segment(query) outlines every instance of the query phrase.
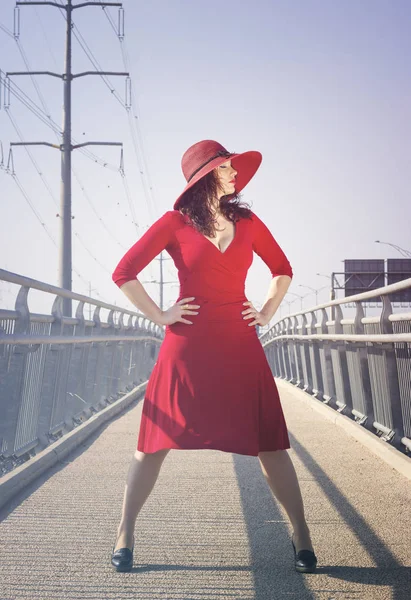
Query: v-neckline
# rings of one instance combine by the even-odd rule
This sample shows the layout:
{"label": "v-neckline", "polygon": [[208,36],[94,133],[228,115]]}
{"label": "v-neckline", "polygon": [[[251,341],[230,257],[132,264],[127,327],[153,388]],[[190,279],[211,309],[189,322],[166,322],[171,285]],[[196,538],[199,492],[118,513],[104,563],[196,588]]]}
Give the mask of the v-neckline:
{"label": "v-neckline", "polygon": [[236,239],[237,235],[238,225],[239,221],[238,221],[234,223],[235,232],[234,230],[234,236],[230,243],[224,251],[222,251],[212,242],[206,236],[196,229],[195,229],[200,236],[206,241],[214,247],[221,255],[225,255],[227,252],[231,247]]}

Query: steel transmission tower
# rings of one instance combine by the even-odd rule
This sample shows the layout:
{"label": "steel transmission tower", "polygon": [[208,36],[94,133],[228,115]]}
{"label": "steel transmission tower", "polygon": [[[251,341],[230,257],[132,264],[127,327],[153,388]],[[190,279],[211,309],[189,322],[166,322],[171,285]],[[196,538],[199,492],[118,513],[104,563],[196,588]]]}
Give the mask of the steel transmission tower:
{"label": "steel transmission tower", "polygon": [[[25,145],[46,145],[61,151],[61,181],[60,210],[61,226],[59,262],[59,286],[67,290],[72,291],[72,233],[71,222],[72,218],[71,211],[71,152],[75,149],[89,145],[107,145],[122,146],[122,142],[88,142],[76,145],[71,145],[71,83],[74,78],[90,75],[114,75],[130,77],[128,72],[121,72],[89,71],[73,75],[71,70],[72,48],[72,11],[88,6],[100,7],[115,6],[122,8],[122,4],[115,2],[84,2],[73,6],[72,0],[67,0],[67,4],[63,5],[56,2],[46,1],[16,2],[16,6],[41,5],[49,5],[66,11],[66,40],[65,63],[65,73],[61,74],[45,71],[11,72],[6,74],[7,77],[11,75],[46,75],[61,78],[64,83],[63,123],[62,142],[60,146],[46,142],[27,142],[11,143],[10,146]],[[72,316],[72,302],[70,298],[63,298],[63,315]],[[124,20],[119,18],[119,29],[124,27]],[[15,30],[14,35],[17,40],[19,36],[19,31]]]}

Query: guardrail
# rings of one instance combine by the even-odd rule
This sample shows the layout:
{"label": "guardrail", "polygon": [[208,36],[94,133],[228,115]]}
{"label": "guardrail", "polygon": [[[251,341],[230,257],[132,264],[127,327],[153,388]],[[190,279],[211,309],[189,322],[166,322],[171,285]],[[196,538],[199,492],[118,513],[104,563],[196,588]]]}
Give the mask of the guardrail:
{"label": "guardrail", "polygon": [[[0,280],[20,285],[15,304],[15,310],[0,309],[0,476],[29,459],[38,452],[141,383],[147,380],[157,358],[159,348],[164,336],[164,330],[143,315],[10,272],[0,269]],[[51,315],[29,313],[28,296],[31,288],[55,295]],[[62,313],[63,297],[78,301],[75,317],[65,317]],[[91,321],[84,318],[84,304],[93,305],[94,311]],[[107,321],[103,322],[100,315],[102,308],[109,311]]]}
{"label": "guardrail", "polygon": [[[411,287],[411,277],[401,282],[313,307],[284,317],[260,337],[269,363],[274,376],[286,380],[355,421],[405,453],[411,450],[411,313],[393,314],[389,294]],[[376,298],[381,300],[381,313],[377,316],[364,317],[362,302]],[[355,303],[355,317],[351,319],[344,318],[342,304]],[[335,312],[333,320],[328,320],[327,308]]]}

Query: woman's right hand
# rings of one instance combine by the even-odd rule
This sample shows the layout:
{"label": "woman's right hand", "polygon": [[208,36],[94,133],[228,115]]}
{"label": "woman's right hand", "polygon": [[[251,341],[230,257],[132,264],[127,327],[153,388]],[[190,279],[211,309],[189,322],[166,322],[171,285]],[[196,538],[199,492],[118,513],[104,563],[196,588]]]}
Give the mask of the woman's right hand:
{"label": "woman's right hand", "polygon": [[197,309],[201,307],[198,305],[190,304],[190,301],[194,300],[194,297],[191,297],[182,299],[168,309],[164,311],[162,311],[159,323],[161,325],[169,325],[173,324],[177,322],[182,322],[188,324],[194,324],[188,320],[183,318],[183,315],[194,315],[198,314],[198,310],[196,313],[193,309]]}

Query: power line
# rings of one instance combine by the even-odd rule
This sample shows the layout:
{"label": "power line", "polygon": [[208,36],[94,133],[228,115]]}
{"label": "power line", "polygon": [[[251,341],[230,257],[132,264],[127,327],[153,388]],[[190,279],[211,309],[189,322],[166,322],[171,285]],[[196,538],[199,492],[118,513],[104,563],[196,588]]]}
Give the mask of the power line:
{"label": "power line", "polygon": [[[151,196],[155,214],[158,214],[158,209],[152,186],[151,179],[145,155],[143,140],[143,135],[139,125],[139,117],[133,110],[134,104],[137,108],[138,112],[139,112],[137,101],[134,93],[134,89],[131,83],[132,80],[130,79],[130,90],[131,100],[130,107],[128,107],[128,114],[132,113],[133,118],[131,119],[132,123],[131,127],[135,126],[137,140],[138,140],[141,147],[141,153],[143,164],[143,174],[146,174],[148,189]],[[124,68],[131,73],[132,73],[130,62],[128,58],[128,51],[124,39],[120,39],[120,47],[122,52]]]}
{"label": "power line", "polygon": [[[102,69],[98,61],[92,52],[78,27],[73,22],[73,32],[79,44],[95,69],[100,73]],[[139,233],[139,227],[129,188],[126,179],[126,174],[122,165],[119,170],[130,210],[132,215],[133,223],[135,225],[138,235]],[[118,97],[115,89],[108,79],[104,74],[100,74],[100,76],[112,94],[124,109],[126,107],[125,103]],[[61,15],[65,18],[64,13],[60,10]],[[61,0],[59,2],[63,5]]]}
{"label": "power line", "polygon": [[46,226],[42,218],[35,208],[28,195],[25,191],[20,181],[15,173],[13,174],[9,173],[19,188],[24,198],[34,214],[36,218],[40,223],[47,235],[53,243],[56,248],[58,244]]}
{"label": "power line", "polygon": [[[43,107],[44,113],[46,115],[50,122],[52,122],[51,116],[47,107],[44,99],[42,95],[39,87],[33,75],[30,75],[30,78],[36,91],[41,103]],[[28,71],[31,70],[24,50],[19,40],[15,37],[15,41],[17,45],[21,55],[24,63]]]}
{"label": "power line", "polygon": [[[15,182],[20,191],[33,213],[47,235],[55,247],[58,248],[58,244],[44,222],[42,217],[35,207],[24,187],[15,173],[7,172],[7,170],[3,168],[7,174],[11,176]],[[84,283],[88,284],[89,280],[82,276],[75,265],[73,265],[73,271]],[[96,262],[105,270],[109,272],[107,268],[98,261],[87,248],[85,248],[91,255]],[[80,243],[84,245],[77,233]],[[97,292],[96,293],[100,298],[101,296]]]}
{"label": "power line", "polygon": [[[18,88],[15,84],[10,85],[11,92],[44,123],[54,131],[56,135],[61,133],[60,129],[57,124],[53,123],[45,102],[41,95],[40,89],[33,79],[33,84],[43,106],[44,111],[30,100],[26,101],[24,92]],[[142,137],[139,131],[136,123],[134,123],[135,128],[138,132],[136,137],[133,126],[133,123],[130,123],[130,128],[138,162],[141,176],[145,175],[148,180],[149,178],[148,170],[146,167],[140,168],[141,161],[138,148],[139,137]],[[137,228],[138,225],[131,198],[126,176],[124,170],[121,166],[120,169],[115,169],[120,171],[124,188],[132,215],[134,224]],[[90,58],[91,51],[80,32],[78,36],[74,34],[81,47],[93,64],[99,66],[97,61],[93,62],[92,58]],[[130,117],[128,107],[118,97],[112,85],[100,74],[113,95],[114,95],[119,102],[128,112],[128,116]],[[2,28],[9,36],[15,38],[21,54],[27,67],[28,62],[23,49],[16,38],[8,31],[3,26]],[[95,162],[99,161],[103,166],[107,166],[107,163],[103,163],[100,158],[87,151],[81,149],[86,156],[91,157]],[[146,193],[146,199],[148,199],[145,180],[142,176],[143,183]],[[84,247],[94,259],[97,262],[104,268],[88,249]],[[43,179],[44,184],[48,187],[49,193],[52,193],[46,181]],[[144,152],[142,149],[142,161],[145,162]],[[93,209],[101,222],[102,221],[95,209]],[[84,194],[85,190],[79,181],[79,183]],[[39,215],[36,216],[45,227]],[[149,189],[152,193],[152,188],[149,181]],[[78,240],[84,245],[77,233]],[[123,61],[126,62],[127,57],[123,56]],[[35,165],[39,174],[40,174],[40,169]],[[80,35],[83,41],[82,43],[80,40]],[[8,112],[8,115],[11,119],[11,115]],[[32,160],[34,165],[35,163],[34,158]],[[20,94],[16,91],[19,90]]]}
{"label": "power line", "polygon": [[14,38],[13,33],[5,26],[0,23],[0,29],[1,29],[8,35],[13,38]]}
{"label": "power line", "polygon": [[[64,119],[63,145],[57,146],[62,154],[62,177],[63,181],[61,218],[63,219],[63,251],[61,256],[60,285],[71,291],[72,264],[71,251],[71,155],[73,148],[71,140],[71,81],[73,77],[71,70],[71,47],[72,11],[77,8],[81,9],[82,5],[73,6],[70,1],[66,6],[66,63],[65,74],[61,76],[64,81],[64,109]],[[40,108],[36,106],[34,110],[38,117],[49,125],[51,115],[46,115],[47,121],[43,117]],[[71,315],[71,299],[64,299],[64,314]],[[45,103],[41,96],[40,89],[32,81],[44,107]],[[22,145],[47,144],[46,142],[22,142]],[[28,62],[21,46],[20,51],[26,66]],[[42,222],[39,215],[31,205],[37,218]],[[83,146],[95,143],[91,142],[80,145]],[[50,235],[44,223],[42,224],[46,231]],[[82,73],[76,76],[81,76],[89,73]],[[58,74],[49,73],[53,76]],[[31,75],[35,73],[25,73]],[[25,106],[30,106],[27,102]],[[14,35],[15,39],[19,36]],[[26,194],[26,200],[29,200]]]}
{"label": "power line", "polygon": [[16,84],[7,77],[6,78],[2,77],[2,82],[5,87],[5,91],[4,95],[5,99],[5,110],[9,107],[8,95],[11,93],[39,119],[47,126],[56,132],[61,133],[61,130],[57,124],[53,122],[51,118],[40,109]]}
{"label": "power line", "polygon": [[56,71],[58,71],[59,67],[58,63],[56,59],[53,51],[49,43],[47,32],[45,28],[41,19],[40,14],[37,8],[38,7],[34,7],[34,10],[43,33],[43,38],[47,45],[50,54],[53,60]]}
{"label": "power line", "polygon": [[[101,224],[112,238],[116,244],[120,246],[124,250],[128,249],[120,243],[111,232],[107,227],[102,219],[99,215],[85,189],[76,173],[74,169],[72,169],[74,176],[75,176],[84,195]],[[58,209],[59,208],[59,204],[46,180],[41,171],[28,147],[24,146],[26,152],[49,193]],[[7,110],[6,113],[13,125],[21,142],[25,142],[24,141],[22,134],[17,124],[11,115],[9,110]]]}
{"label": "power line", "polygon": [[[72,21],[73,30],[73,34],[76,39],[93,66],[100,75],[105,84],[108,88],[115,99],[120,103],[123,108],[125,108],[125,104],[118,95],[114,87],[110,82],[106,75],[102,73],[103,70],[95,56],[93,54],[86,41],[80,31],[77,25]],[[60,8],[60,13],[66,21],[66,16]],[[64,5],[62,0],[58,0],[63,7]],[[94,4],[99,5],[97,2]]]}
{"label": "power line", "polygon": [[[42,227],[48,237],[56,248],[58,247],[57,242],[49,230],[40,214],[35,207],[24,187],[15,173],[14,170],[12,171],[0,165],[3,170],[12,177],[17,186],[35,217]],[[50,195],[58,207],[58,204],[48,183],[42,174],[34,158],[26,146],[25,149]],[[99,262],[81,240],[79,235],[75,233],[81,243],[92,257],[105,271],[110,272],[106,267]],[[21,133],[17,125],[14,121],[9,111],[7,111],[7,114],[17,132],[18,136],[22,139]],[[84,283],[88,284],[88,280],[82,276],[75,265],[73,265],[73,271]],[[96,293],[100,298],[101,296],[97,291]]]}
{"label": "power line", "polygon": [[[148,170],[144,168],[144,151],[139,150],[139,134],[135,132],[133,127],[134,123],[130,117],[130,112],[129,108],[118,96],[114,87],[106,76],[101,75],[102,80],[116,99],[126,111],[129,123],[131,137],[137,159],[139,170],[148,208],[152,218],[153,214],[151,210],[150,185],[148,187],[144,176],[144,172]],[[100,72],[101,68],[97,60],[86,43],[78,27],[75,24],[75,29],[78,33],[78,35],[74,32],[75,36],[86,55],[95,68]],[[83,41],[83,45],[79,39],[79,35]],[[141,153],[142,158],[139,157]]]}
{"label": "power line", "polygon": [[[1,79],[5,86],[5,92],[9,92],[14,96],[48,127],[61,136],[62,132],[60,127],[51,117],[47,112],[45,112],[26,95],[16,83],[7,78],[3,78]],[[105,168],[118,172],[118,167],[101,158],[91,151],[85,148],[79,148],[78,151],[94,162]],[[72,141],[77,144],[80,142],[73,136]],[[7,110],[9,107],[8,102],[5,106]]]}
{"label": "power line", "polygon": [[110,275],[112,274],[112,271],[111,271],[97,259],[84,243],[81,238],[79,234],[75,231],[74,230],[74,234],[77,238],[83,247],[96,263],[106,272]]}
{"label": "power line", "polygon": [[[45,117],[47,117],[47,121],[43,120],[48,127],[52,123],[54,132],[59,139],[61,132],[58,126],[53,121],[51,117],[50,111],[32,74],[31,79],[43,107]],[[119,242],[107,227],[95,208],[83,185],[82,185],[73,168],[73,173],[78,181],[80,188],[98,219],[107,232],[113,239],[123,250],[127,249]],[[27,69],[30,71],[30,66],[22,45],[16,36],[12,36],[15,40]],[[85,149],[80,149],[85,154],[97,161],[101,161],[89,151],[85,151]],[[36,107],[37,113],[42,111],[33,101],[20,90],[23,95]],[[27,151],[39,175],[40,171],[31,155],[26,148]],[[133,208],[130,199],[128,188],[125,188],[126,193],[132,212]],[[125,173],[119,170],[121,169],[115,168],[116,172],[120,171],[123,182],[124,182]],[[14,126],[19,135],[22,142],[23,140],[22,136],[19,132],[16,124],[14,122]],[[136,216],[133,213],[134,224],[138,227]],[[50,52],[55,63],[56,61],[53,53],[50,49]],[[41,20],[36,10],[36,12],[41,25],[42,26]],[[53,196],[49,187],[48,189],[49,193]],[[20,89],[14,83],[12,84],[18,89]],[[47,183],[43,180],[47,188]]]}
{"label": "power line", "polygon": [[[32,154],[28,148],[25,145],[24,147],[34,167],[50,195],[53,201],[57,208],[59,208],[58,200],[56,198],[51,188],[36,162]],[[81,239],[78,233],[76,231],[75,234],[83,246],[93,259],[96,262],[107,272],[111,273],[93,254],[87,247]],[[17,134],[21,141],[24,141],[20,130],[17,125],[12,118],[8,110],[7,113],[17,133]],[[104,226],[105,226],[104,222],[100,218],[97,213],[97,216]],[[83,193],[87,196],[84,187],[82,187]],[[118,242],[114,237],[114,241],[121,246],[120,242]],[[95,210],[94,206],[89,198],[91,206]],[[107,232],[111,235],[110,231],[108,229]],[[80,181],[78,185],[81,185]]]}
{"label": "power line", "polygon": [[132,216],[133,222],[136,227],[137,233],[139,236],[139,226],[137,220],[137,218],[133,204],[130,192],[125,174],[124,169],[121,169],[120,172],[124,189],[128,202]]}
{"label": "power line", "polygon": [[[142,183],[145,194],[148,209],[152,219],[155,217],[156,209],[156,205],[154,197],[152,194],[152,187],[149,178],[147,165],[145,159],[143,146],[140,140],[142,137],[136,122],[137,117],[134,113],[134,120],[131,118],[130,109],[118,96],[114,87],[106,76],[100,75],[106,85],[111,93],[126,111],[128,117],[131,136],[136,156]],[[74,28],[73,32],[80,45],[93,66],[100,72],[101,68],[97,60],[85,41],[78,27],[73,23]],[[104,10],[105,13],[109,20],[113,28],[113,23],[110,15]],[[123,55],[123,47],[121,46],[123,58],[123,63],[128,62],[128,58]],[[84,41],[80,41],[79,36]],[[60,5],[63,2],[60,0]]]}
{"label": "power line", "polygon": [[[51,117],[48,113],[44,111],[36,104],[30,98],[16,83],[8,78],[1,77],[1,82],[2,81],[5,86],[5,98],[7,92],[13,95],[39,119],[55,133],[62,134],[61,128]],[[114,171],[118,171],[118,167],[112,165],[89,150],[84,148],[77,149],[88,158],[104,167]],[[73,137],[72,139],[77,145],[80,141]],[[32,77],[33,84],[37,91],[37,85]],[[9,108],[9,103],[5,103],[5,109]]]}

